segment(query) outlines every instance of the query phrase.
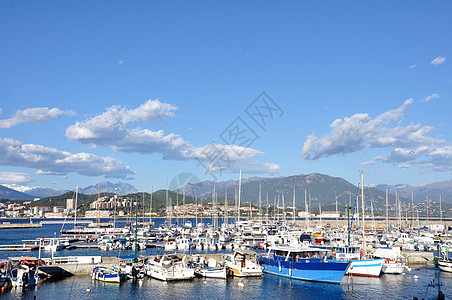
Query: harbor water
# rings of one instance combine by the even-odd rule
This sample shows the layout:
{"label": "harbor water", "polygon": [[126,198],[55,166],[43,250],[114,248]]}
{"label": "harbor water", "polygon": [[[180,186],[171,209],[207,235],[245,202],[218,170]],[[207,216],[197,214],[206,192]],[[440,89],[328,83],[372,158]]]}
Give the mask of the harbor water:
{"label": "harbor water", "polygon": [[[5,292],[0,292],[0,299],[150,299],[326,299],[330,300],[339,299],[411,299],[415,297],[435,300],[438,293],[437,287],[428,287],[433,280],[442,284],[441,289],[448,300],[452,295],[452,273],[440,272],[438,268],[428,265],[426,266],[413,266],[412,271],[402,275],[383,275],[378,278],[350,277],[345,276],[339,284],[328,284],[299,281],[265,274],[262,278],[231,278],[227,280],[196,278],[190,281],[174,282],[168,283],[146,277],[135,282],[127,281],[120,284],[110,284],[92,281],[90,276],[79,275],[61,279],[41,280],[37,286],[29,289],[15,289]],[[34,239],[38,237],[58,237],[63,224],[44,224],[41,228],[0,230],[0,244],[20,244],[23,239]],[[78,249],[57,251],[54,256],[98,255],[107,256],[129,255],[134,254],[134,250],[127,250],[120,253],[116,251],[103,251],[95,249]],[[38,251],[24,252],[0,252],[0,258],[25,255],[38,256]],[[154,248],[149,248],[138,252],[139,255],[154,255],[164,251]],[[50,253],[42,252],[42,257],[51,257]],[[156,220],[157,226],[163,220]],[[125,225],[124,219],[119,225]],[[416,274],[418,279],[413,278]]]}

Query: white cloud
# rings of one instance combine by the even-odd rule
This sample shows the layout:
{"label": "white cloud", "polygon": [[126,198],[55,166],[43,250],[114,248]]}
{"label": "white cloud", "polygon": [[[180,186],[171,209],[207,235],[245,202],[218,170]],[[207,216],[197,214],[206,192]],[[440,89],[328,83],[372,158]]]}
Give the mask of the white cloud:
{"label": "white cloud", "polygon": [[130,110],[117,106],[113,106],[107,109],[104,113],[82,122],[77,122],[66,129],[66,135],[69,139],[78,141],[83,144],[92,144],[96,146],[113,145],[115,141],[124,139],[129,133],[128,124],[135,122],[150,122],[157,121],[162,119],[174,117],[174,112],[177,108],[169,104],[163,103],[158,100],[149,100],[138,108]]}
{"label": "white cloud", "polygon": [[416,124],[412,124],[405,126],[398,125],[402,120],[405,112],[413,102],[413,99],[408,99],[398,108],[383,113],[373,119],[366,113],[359,113],[343,119],[338,119],[330,124],[331,132],[320,138],[310,134],[305,141],[301,154],[302,153],[304,159],[313,160],[334,155],[342,155],[359,151],[368,148],[403,147],[415,147],[426,144],[439,144],[444,142],[428,136],[433,131],[433,127]]}
{"label": "white cloud", "polygon": [[0,172],[0,183],[12,184],[21,183],[26,183],[34,181],[33,177],[30,175],[25,173],[13,172]]}
{"label": "white cloud", "polygon": [[84,153],[78,153],[74,154],[52,148],[48,148],[41,145],[25,144],[19,141],[8,138],[0,139],[0,165],[7,166],[13,166],[38,169],[37,174],[65,174],[73,172],[83,175],[94,176],[101,174],[107,177],[124,178],[127,176],[136,173],[128,166],[123,164],[120,160],[109,157],[100,157],[92,154]]}
{"label": "white cloud", "polygon": [[41,107],[37,108],[30,108],[23,110],[15,112],[12,118],[0,120],[0,129],[10,128],[19,124],[24,123],[31,123],[29,122],[37,123],[41,123],[47,120],[51,119],[55,119],[60,117],[64,115],[75,115],[75,112],[71,111],[65,111],[55,108],[50,109],[46,107]]}
{"label": "white cloud", "polygon": [[428,96],[421,100],[421,103],[428,102],[433,99],[439,99],[440,96],[438,95],[440,94],[434,93],[433,94]]}
{"label": "white cloud", "polygon": [[[165,118],[175,117],[174,111],[178,108],[169,104],[163,103],[158,100],[150,100],[135,109],[126,109],[115,106],[109,108],[103,113],[92,118],[68,127],[66,131],[66,136],[83,144],[90,144],[95,147],[102,146],[111,146],[114,150],[119,152],[148,154],[161,153],[164,160],[200,160],[208,172],[217,171],[226,171],[231,172],[239,169],[235,165],[241,163],[243,172],[272,174],[279,172],[279,166],[275,164],[257,162],[255,158],[264,154],[254,149],[231,145],[211,144],[200,147],[195,147],[178,135],[173,133],[166,134],[163,130],[154,131],[149,129],[135,128],[130,128],[132,123],[142,122],[147,123]],[[229,162],[223,162],[218,167],[219,161],[211,158],[212,150],[216,156],[221,155]]]}
{"label": "white cloud", "polygon": [[402,169],[406,169],[410,168],[410,165],[406,164],[400,164],[399,163],[398,168]]}
{"label": "white cloud", "polygon": [[303,159],[313,160],[334,155],[342,155],[372,148],[381,148],[392,149],[389,156],[381,155],[368,162],[380,161],[386,163],[398,164],[399,167],[404,168],[411,165],[415,165],[422,169],[441,171],[452,171],[452,146],[447,145],[445,140],[438,139],[430,136],[434,128],[430,126],[423,126],[419,124],[400,125],[406,111],[413,102],[410,98],[400,107],[383,113],[373,119],[367,114],[356,114],[346,118],[333,121],[330,126],[332,131],[319,138],[314,135],[308,135],[302,150]]}
{"label": "white cloud", "polygon": [[416,67],[416,64],[414,64],[409,67],[411,69],[412,69]]}
{"label": "white cloud", "polygon": [[443,56],[439,56],[437,57],[431,61],[431,64],[436,65],[434,66],[444,64],[446,62],[446,58]]}

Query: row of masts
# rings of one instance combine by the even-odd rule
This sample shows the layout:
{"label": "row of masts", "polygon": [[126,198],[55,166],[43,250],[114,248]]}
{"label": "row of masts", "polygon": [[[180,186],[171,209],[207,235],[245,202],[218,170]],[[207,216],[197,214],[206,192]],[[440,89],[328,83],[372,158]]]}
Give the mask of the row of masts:
{"label": "row of masts", "polygon": [[[273,218],[279,220],[282,214],[282,222],[287,223],[285,200],[284,193],[278,195],[274,199],[273,208],[273,216],[269,216],[269,208],[268,191],[266,197],[266,208],[265,219]],[[235,221],[241,220],[241,169],[240,172],[238,194],[236,188],[235,197],[234,217]],[[364,190],[363,179],[363,173],[361,170],[359,187],[361,194],[361,207],[362,211],[361,215],[362,219],[360,224],[360,219],[357,217],[357,226],[364,228],[365,212]],[[212,205],[213,211],[211,217],[213,221],[213,226],[217,229],[219,216],[218,211],[218,199],[214,184],[212,196]],[[169,195],[168,182],[167,180],[166,194],[167,222],[171,226],[173,222],[172,198]],[[396,190],[395,197],[395,208],[398,228],[402,229],[402,213],[401,202]],[[305,224],[308,229],[310,226],[310,218],[311,196],[308,197],[307,190],[305,190],[304,200],[305,200]],[[264,218],[262,211],[262,193],[261,184],[259,184],[259,192],[258,209],[256,217],[260,219]],[[228,211],[228,197],[226,188],[224,203],[224,223],[228,223],[229,218]],[[203,208],[203,195],[201,190],[200,201],[201,212],[199,217],[197,208],[196,211],[196,224],[198,224],[198,216],[203,224],[204,217]],[[294,188],[293,193],[292,220],[295,224],[296,214],[296,193]],[[152,223],[152,209],[153,181],[151,182],[151,189],[149,211],[149,222]],[[386,190],[386,225],[389,229],[389,215],[388,190]],[[98,226],[100,226],[100,177],[99,175],[98,192]],[[183,223],[185,223],[186,214],[185,201],[185,188],[182,195],[183,217]],[[372,218],[372,229],[375,229],[375,218],[373,210],[373,201],[370,201],[371,214]],[[414,216],[415,212],[413,196],[413,191],[411,194],[411,203],[412,211],[411,222],[415,220]],[[440,222],[443,223],[443,214],[441,196],[440,197]],[[251,202],[249,202],[250,208],[249,217],[253,219],[253,208]],[[143,218],[144,220],[145,206],[144,191],[142,204]],[[321,203],[319,203],[320,226],[322,226],[322,219],[321,214],[322,212]],[[428,211],[431,221],[430,206],[430,201],[427,197]],[[176,194],[176,207],[179,207],[179,193]],[[338,215],[338,203],[337,196],[335,200],[336,210],[336,215]],[[179,225],[180,214],[176,209],[176,216],[177,222]],[[356,209],[359,213],[359,201],[355,201]],[[196,195],[195,200],[195,206],[198,208],[198,198]],[[75,218],[74,222],[76,225],[77,213],[77,209],[75,209]],[[77,186],[75,203],[77,203],[78,186]],[[419,211],[417,210],[418,225],[420,225],[419,218]],[[339,224],[339,218],[336,216],[336,223]],[[116,200],[115,207],[114,216],[116,216]],[[350,206],[351,204],[351,192],[350,195]],[[348,210],[349,206],[344,206]],[[132,206],[131,208],[131,216],[132,214]],[[414,225],[411,223],[410,227]]]}

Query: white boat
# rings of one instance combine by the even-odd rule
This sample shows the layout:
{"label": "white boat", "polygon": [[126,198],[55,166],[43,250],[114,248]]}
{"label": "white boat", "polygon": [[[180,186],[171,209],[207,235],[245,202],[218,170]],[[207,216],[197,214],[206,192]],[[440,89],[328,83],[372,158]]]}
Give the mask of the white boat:
{"label": "white boat", "polygon": [[177,244],[175,238],[171,237],[168,237],[166,243],[165,241],[164,250],[167,251],[173,251],[177,249]]}
{"label": "white boat", "polygon": [[[363,170],[360,173],[360,182],[362,217],[361,229],[363,245],[362,248],[358,247],[345,246],[343,247],[337,247],[336,258],[350,260],[351,262],[347,273],[355,276],[374,277],[379,277],[381,272],[382,267],[385,259],[361,259],[364,253],[361,253],[361,249],[366,249],[365,245],[366,243],[365,218],[364,186],[363,179]],[[356,200],[358,202],[358,194]],[[350,227],[349,229],[349,236],[350,234]]]}
{"label": "white boat", "polygon": [[180,257],[176,255],[165,255],[154,257],[147,261],[144,267],[145,273],[149,276],[153,278],[165,281],[184,280],[193,279],[195,275],[194,274],[194,269],[189,267],[187,263],[188,263],[186,256]]}
{"label": "white boat", "polygon": [[226,266],[219,267],[218,268],[216,259],[208,259],[206,264],[204,264],[204,259],[202,259],[200,263],[198,268],[195,269],[195,273],[199,276],[207,278],[227,279],[227,270]]}
{"label": "white boat", "polygon": [[440,269],[442,271],[448,272],[452,272],[452,260],[449,259],[448,254],[448,250],[446,253],[445,249],[441,249],[441,251],[442,257],[435,257],[434,260],[435,265],[437,265]]}
{"label": "white boat", "polygon": [[176,238],[176,246],[177,250],[186,251],[188,251],[190,247],[190,242],[188,238],[183,237],[180,237]]}
{"label": "white boat", "polygon": [[227,268],[232,272],[234,276],[239,277],[247,277],[262,276],[263,272],[262,267],[258,264],[257,259],[257,255],[254,251],[238,249],[234,253],[226,256],[225,263]]}
{"label": "white boat", "polygon": [[115,283],[120,283],[121,277],[121,275],[118,269],[113,267],[109,268],[101,266],[96,266],[98,267],[93,268],[92,274],[92,278],[93,280],[97,280],[102,282]]}
{"label": "white boat", "polygon": [[44,240],[44,251],[49,251],[54,252],[62,250],[64,245],[61,243],[59,238],[50,238]]}
{"label": "white boat", "polygon": [[37,284],[39,278],[37,270],[40,260],[34,257],[28,256],[23,256],[21,257],[12,257],[8,258],[7,270],[7,274],[11,281],[12,287],[20,287],[33,286]]}
{"label": "white boat", "polygon": [[30,274],[30,270],[28,266],[24,265],[21,265],[16,268],[12,269],[10,272],[10,278],[12,286],[13,287],[25,287],[29,285]]}
{"label": "white boat", "polygon": [[411,271],[411,268],[407,264],[405,259],[400,253],[400,247],[392,247],[394,248],[387,247],[379,248],[374,252],[372,256],[377,258],[381,258],[386,259],[382,267],[382,273],[389,274],[401,274],[407,271]]}
{"label": "white boat", "polygon": [[361,247],[344,246],[342,247],[336,247],[336,259],[341,260],[347,260],[351,261],[347,274],[356,276],[373,277],[379,277],[384,263],[385,259],[361,259]]}
{"label": "white boat", "polygon": [[449,260],[444,258],[439,258],[438,261],[438,266],[440,269],[441,270],[447,272],[452,272],[452,261]]}
{"label": "white boat", "polygon": [[208,278],[227,279],[227,269],[226,267],[218,268],[205,267],[203,268],[197,269],[196,273],[200,276],[203,277]]}
{"label": "white boat", "polygon": [[384,259],[364,259],[362,260],[352,260],[349,268],[348,273],[354,276],[373,277],[379,277],[384,263]]}

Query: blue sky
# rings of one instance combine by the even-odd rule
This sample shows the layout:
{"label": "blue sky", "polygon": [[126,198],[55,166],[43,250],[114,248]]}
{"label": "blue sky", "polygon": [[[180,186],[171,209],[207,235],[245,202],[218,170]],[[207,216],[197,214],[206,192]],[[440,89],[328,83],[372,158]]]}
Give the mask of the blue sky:
{"label": "blue sky", "polygon": [[317,172],[343,178],[355,184],[359,181],[359,169],[364,168],[366,183],[405,184],[417,185],[450,179],[452,168],[452,133],[450,119],[452,108],[452,91],[451,52],[452,4],[447,1],[385,1],[373,2],[351,1],[290,1],[282,3],[256,1],[236,2],[202,1],[173,1],[168,3],[147,1],[103,1],[85,2],[63,1],[0,1],[0,183],[67,189],[95,184],[99,173],[102,180],[125,181],[144,191],[162,188],[178,174],[190,172],[200,179],[219,180],[237,179],[241,168],[244,177],[258,176],[273,177]]}

